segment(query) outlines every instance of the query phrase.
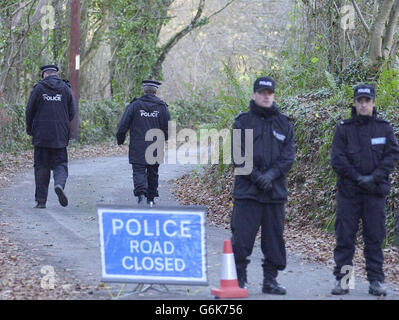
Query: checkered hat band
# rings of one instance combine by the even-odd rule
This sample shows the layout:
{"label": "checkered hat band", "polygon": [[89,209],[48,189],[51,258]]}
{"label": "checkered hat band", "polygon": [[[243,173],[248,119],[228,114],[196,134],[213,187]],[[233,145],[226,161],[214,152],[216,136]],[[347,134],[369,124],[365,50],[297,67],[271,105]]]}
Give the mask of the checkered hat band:
{"label": "checkered hat band", "polygon": [[149,84],[148,83],[144,84],[144,87],[151,87],[158,88],[158,85],[153,84]]}

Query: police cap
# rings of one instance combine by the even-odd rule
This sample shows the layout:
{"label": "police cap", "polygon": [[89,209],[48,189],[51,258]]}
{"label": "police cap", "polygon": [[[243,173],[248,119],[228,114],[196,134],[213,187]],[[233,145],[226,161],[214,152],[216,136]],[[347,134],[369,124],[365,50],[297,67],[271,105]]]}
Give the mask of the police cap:
{"label": "police cap", "polygon": [[355,86],[354,93],[354,98],[357,99],[361,97],[366,97],[371,99],[375,99],[375,90],[373,86],[371,85],[363,84],[356,87]]}
{"label": "police cap", "polygon": [[158,89],[161,84],[160,82],[153,80],[143,80],[142,83],[144,87],[152,87],[156,89]]}
{"label": "police cap", "polygon": [[257,79],[256,80],[254,84],[254,92],[259,92],[264,90],[268,90],[274,93],[275,91],[275,84],[274,80],[270,77],[261,77]]}
{"label": "police cap", "polygon": [[40,68],[40,69],[42,72],[42,77],[43,77],[45,72],[49,71],[53,71],[58,72],[59,70],[58,66],[57,66],[53,64],[48,64],[50,65],[45,65]]}

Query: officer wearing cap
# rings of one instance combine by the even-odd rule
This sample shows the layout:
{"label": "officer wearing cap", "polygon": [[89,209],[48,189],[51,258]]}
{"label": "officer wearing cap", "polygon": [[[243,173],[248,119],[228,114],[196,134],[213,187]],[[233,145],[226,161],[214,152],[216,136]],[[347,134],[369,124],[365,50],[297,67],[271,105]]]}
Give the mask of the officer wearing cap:
{"label": "officer wearing cap", "polygon": [[[262,293],[286,295],[286,289],[277,282],[278,271],[286,268],[286,259],[285,242],[283,238],[285,215],[284,205],[287,200],[286,176],[293,164],[295,157],[295,146],[293,128],[286,116],[281,114],[274,100],[275,82],[271,77],[262,77],[255,80],[253,93],[248,112],[241,113],[235,119],[233,130],[240,130],[241,138],[237,139],[233,133],[232,149],[241,148],[241,154],[245,147],[245,130],[253,130],[253,168],[251,173],[247,175],[236,175],[233,194],[234,204],[231,223],[232,235],[232,242],[236,265],[238,282],[240,287],[245,287],[247,282],[247,265],[251,262],[248,258],[251,254],[259,227],[261,227],[261,247],[264,257],[262,266],[264,275]],[[236,163],[233,154],[233,162],[236,169],[246,165]]]}
{"label": "officer wearing cap", "polygon": [[42,72],[42,79],[39,83],[35,85],[31,93],[26,109],[26,126],[27,134],[33,137],[34,153],[34,167],[36,188],[35,197],[37,204],[35,208],[46,208],[51,171],[53,171],[55,190],[60,203],[64,207],[68,205],[68,200],[64,191],[68,175],[68,165],[67,146],[69,142],[69,137],[70,123],[73,119],[75,115],[74,101],[72,91],[68,81],[60,79],[57,74],[59,68],[55,65],[46,65],[40,68]]}
{"label": "officer wearing cap", "polygon": [[[123,145],[127,133],[130,129],[129,161],[132,165],[133,171],[134,195],[138,198],[138,204],[144,204],[144,198],[147,198],[147,203],[151,206],[155,203],[154,198],[159,196],[158,191],[158,171],[161,161],[157,161],[153,164],[146,156],[146,150],[155,141],[146,141],[145,137],[148,131],[152,129],[160,129],[163,133],[166,141],[168,138],[168,123],[171,119],[167,104],[156,96],[159,87],[162,83],[152,80],[143,80],[144,94],[141,98],[134,98],[132,102],[128,105],[118,124],[116,136],[118,145]],[[161,141],[162,149],[164,141]],[[157,156],[157,151],[155,151],[155,156]]]}
{"label": "officer wearing cap", "polygon": [[377,117],[377,113],[375,105],[375,88],[371,85],[358,85],[354,91],[354,105],[351,119],[342,121],[336,130],[333,140],[331,158],[332,167],[338,176],[337,213],[335,226],[336,244],[334,252],[335,267],[334,272],[336,283],[332,293],[338,295],[349,293],[349,289],[342,279],[346,275],[344,266],[352,266],[352,261],[355,250],[356,236],[360,219],[362,220],[364,245],[364,254],[366,261],[367,278],[370,283],[369,290],[370,294],[379,296],[388,294],[381,284],[384,280],[382,243],[386,235],[385,222],[385,206],[386,198],[390,191],[389,175],[393,172],[399,158],[399,147],[392,126],[386,121]]}

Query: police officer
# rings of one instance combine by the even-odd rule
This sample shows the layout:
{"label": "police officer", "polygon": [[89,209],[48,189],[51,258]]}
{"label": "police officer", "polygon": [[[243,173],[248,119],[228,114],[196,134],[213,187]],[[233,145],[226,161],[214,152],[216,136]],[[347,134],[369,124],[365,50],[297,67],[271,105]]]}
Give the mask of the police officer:
{"label": "police officer", "polygon": [[345,120],[337,127],[333,140],[331,158],[332,166],[338,176],[337,213],[335,226],[336,246],[334,251],[336,284],[331,293],[338,295],[346,294],[350,292],[344,281],[346,266],[352,266],[352,261],[355,250],[356,235],[360,218],[363,225],[364,251],[368,281],[370,282],[369,293],[376,296],[387,295],[386,291],[380,284],[384,281],[382,244],[386,234],[385,223],[385,206],[386,198],[390,191],[389,175],[394,169],[399,157],[399,148],[392,126],[386,121],[377,117],[375,105],[375,88],[371,85],[358,85],[354,91],[354,105],[351,119]]}
{"label": "police officer", "polygon": [[60,204],[64,207],[68,205],[68,199],[64,192],[65,187],[68,175],[68,165],[67,146],[69,142],[70,132],[70,122],[73,120],[75,113],[74,101],[71,87],[67,81],[59,78],[57,74],[59,68],[55,65],[46,65],[41,68],[43,78],[39,83],[35,85],[31,93],[26,109],[26,120],[27,134],[33,137],[34,153],[34,167],[36,188],[35,197],[37,204],[35,208],[46,208],[51,171],[53,171],[55,190]]}
{"label": "police officer", "polygon": [[286,257],[285,242],[283,238],[285,215],[284,203],[287,201],[286,176],[293,164],[295,157],[295,148],[293,128],[286,116],[280,113],[274,100],[275,82],[271,77],[261,77],[255,81],[252,99],[250,103],[250,111],[239,114],[235,119],[233,129],[241,131],[241,139],[237,139],[233,133],[233,162],[236,169],[244,166],[238,163],[234,157],[234,149],[241,146],[241,150],[245,150],[245,130],[252,130],[253,134],[253,169],[248,175],[235,175],[235,182],[233,194],[234,204],[231,223],[233,248],[239,285],[242,288],[246,286],[247,278],[246,268],[250,261],[248,258],[252,252],[256,235],[261,226],[261,247],[264,257],[262,266],[264,275],[262,293],[286,295],[286,289],[276,281],[279,270],[284,270],[286,266]]}
{"label": "police officer", "polygon": [[[145,137],[148,131],[152,129],[158,129],[162,130],[166,141],[168,138],[168,123],[171,119],[167,104],[156,96],[160,82],[151,80],[142,81],[144,88],[144,95],[138,99],[136,98],[128,105],[118,124],[116,136],[118,145],[122,145],[125,140],[127,131],[130,131],[129,161],[132,165],[133,171],[134,195],[138,198],[138,203],[143,205],[145,196],[147,198],[147,202],[151,207],[154,203],[154,198],[159,196],[158,191],[158,172],[159,166],[163,159],[159,159],[155,161],[146,158],[146,151],[149,146],[155,142],[151,141],[146,141]],[[161,150],[155,150],[154,157],[159,156],[158,151],[163,151],[164,144],[161,140]]]}

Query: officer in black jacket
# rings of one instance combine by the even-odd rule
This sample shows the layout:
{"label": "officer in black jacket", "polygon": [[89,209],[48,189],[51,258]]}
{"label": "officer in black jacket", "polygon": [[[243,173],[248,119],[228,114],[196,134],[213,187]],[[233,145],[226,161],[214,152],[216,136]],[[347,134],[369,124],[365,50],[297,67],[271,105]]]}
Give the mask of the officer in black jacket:
{"label": "officer in black jacket", "polygon": [[[132,164],[133,172],[134,194],[138,199],[138,204],[143,204],[144,198],[147,197],[147,202],[151,207],[154,203],[154,198],[159,196],[158,191],[158,170],[163,158],[159,151],[163,154],[164,141],[168,139],[168,123],[171,119],[167,104],[156,96],[158,88],[161,83],[153,80],[143,80],[144,91],[144,95],[138,99],[136,98],[128,105],[118,124],[116,136],[118,145],[122,145],[126,139],[126,134],[130,129],[129,163]],[[145,141],[146,134],[153,129],[157,129],[162,131],[164,137],[158,136],[150,141]],[[149,160],[146,154],[147,148],[155,142],[160,143],[153,153],[149,154],[153,159]]]}
{"label": "officer in black jacket", "polygon": [[[286,116],[280,113],[274,101],[275,82],[271,77],[262,77],[255,80],[253,98],[250,103],[250,111],[237,115],[233,127],[232,147],[233,151],[233,162],[236,170],[245,167],[245,163],[238,164],[234,156],[235,150],[239,149],[242,157],[245,152],[245,130],[252,130],[253,136],[251,143],[253,143],[253,163],[252,170],[246,174],[236,174],[233,194],[234,202],[231,224],[233,249],[234,253],[238,279],[240,287],[244,287],[247,280],[246,268],[250,261],[248,258],[252,252],[256,235],[261,226],[261,248],[264,255],[264,259],[262,264],[264,277],[262,293],[281,294],[286,294],[286,289],[276,282],[278,271],[286,268],[286,253],[283,235],[285,216],[284,204],[287,200],[286,176],[293,164],[295,157],[295,146],[293,128]],[[234,131],[240,135],[235,136]]]}
{"label": "officer in black jacket", "polygon": [[386,234],[385,223],[385,206],[386,198],[390,191],[389,175],[394,169],[399,157],[399,148],[392,126],[386,121],[378,118],[375,106],[375,88],[370,85],[360,85],[355,88],[354,95],[354,102],[355,106],[352,110],[352,118],[341,122],[336,131],[332,144],[331,163],[338,176],[337,213],[335,228],[336,240],[336,247],[334,251],[335,266],[334,273],[337,281],[332,293],[339,295],[349,293],[348,287],[344,282],[345,266],[352,266],[352,261],[355,250],[355,242],[360,218],[363,224],[364,252],[366,263],[367,278],[370,283],[369,293],[375,295],[386,295],[386,291],[380,284],[384,281],[382,244]]}
{"label": "officer in black jacket", "polygon": [[35,198],[37,203],[36,208],[46,208],[51,170],[53,171],[55,190],[60,203],[64,207],[68,205],[68,200],[64,192],[65,187],[68,175],[68,165],[67,146],[69,142],[70,128],[70,123],[73,119],[75,115],[74,101],[71,87],[67,81],[59,78],[57,74],[59,70],[56,65],[46,65],[41,68],[43,78],[39,83],[35,85],[30,95],[26,110],[26,118],[27,134],[33,136],[34,154],[34,165],[36,189]]}

